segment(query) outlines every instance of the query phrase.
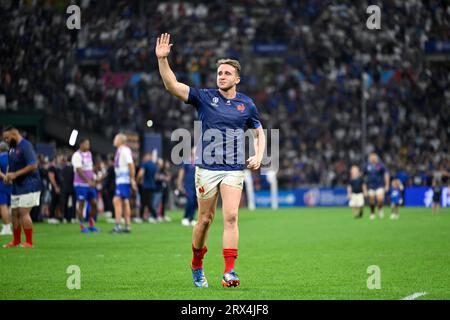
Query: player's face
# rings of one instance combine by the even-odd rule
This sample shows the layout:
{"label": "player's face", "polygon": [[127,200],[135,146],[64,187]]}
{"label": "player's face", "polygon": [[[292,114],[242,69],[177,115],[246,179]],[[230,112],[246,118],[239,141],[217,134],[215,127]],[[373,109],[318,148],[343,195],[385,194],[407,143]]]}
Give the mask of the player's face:
{"label": "player's face", "polygon": [[83,151],[88,151],[90,148],[90,142],[91,141],[87,140],[85,141],[80,145],[80,149]]}
{"label": "player's face", "polygon": [[369,158],[369,161],[372,163],[377,163],[378,161],[378,156],[375,154],[371,154]]}
{"label": "player's face", "polygon": [[11,148],[15,148],[17,144],[17,141],[15,140],[14,135],[12,131],[5,131],[3,134],[3,139]]}
{"label": "player's face", "polygon": [[359,175],[359,169],[356,167],[352,167],[351,170],[351,174],[352,178],[357,178]]}
{"label": "player's face", "polygon": [[218,67],[217,74],[217,84],[218,88],[222,90],[227,91],[234,87],[240,82],[240,78],[241,77],[237,76],[237,72],[236,69],[232,66],[227,64],[223,64]]}

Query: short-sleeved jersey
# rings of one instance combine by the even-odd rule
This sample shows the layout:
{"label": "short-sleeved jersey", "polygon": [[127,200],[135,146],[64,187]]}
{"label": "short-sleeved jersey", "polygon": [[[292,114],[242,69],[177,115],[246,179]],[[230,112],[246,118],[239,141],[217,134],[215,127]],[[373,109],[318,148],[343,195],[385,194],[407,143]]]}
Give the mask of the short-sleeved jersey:
{"label": "short-sleeved jersey", "polygon": [[384,165],[381,161],[378,161],[378,162],[374,164],[369,162],[365,167],[364,172],[366,182],[368,186],[368,189],[372,189],[383,188],[384,186],[384,177],[386,172],[387,174],[387,171]]}
{"label": "short-sleeved jersey", "polygon": [[228,99],[222,95],[218,89],[198,89],[190,87],[189,92],[189,96],[186,103],[194,106],[197,110],[198,114],[198,118],[201,122],[202,128],[202,139],[197,143],[195,164],[202,168],[210,170],[243,170],[245,167],[245,144],[244,134],[247,129],[256,129],[262,127],[257,109],[251,98],[241,93],[236,93],[235,99]]}
{"label": "short-sleeved jersey", "polygon": [[[33,147],[31,143],[27,140],[23,138],[17,145],[16,147],[9,150],[9,172],[16,172],[28,166],[33,164],[37,164],[37,158]],[[22,175],[13,180],[12,191],[12,195],[20,195],[30,193],[37,192],[41,190],[41,182],[38,168],[32,171],[24,175]]]}
{"label": "short-sleeved jersey", "polygon": [[133,162],[132,153],[130,148],[125,145],[121,145],[117,150],[115,155],[114,162],[116,182],[116,186],[122,184],[131,184],[130,175],[129,164]]}
{"label": "short-sleeved jersey", "polygon": [[442,187],[440,186],[434,186],[433,188],[432,186],[433,194],[433,201],[435,202],[439,202],[441,197],[442,191]]}
{"label": "short-sleeved jersey", "polygon": [[186,192],[190,192],[195,191],[195,165],[191,163],[184,163],[183,165],[184,173],[183,186]]}
{"label": "short-sleeved jersey", "polygon": [[357,178],[353,179],[352,178],[349,182],[350,187],[351,185],[352,193],[362,193],[363,191],[363,179],[360,177]]}
{"label": "short-sleeved jersey", "polygon": [[142,169],[144,169],[144,178],[143,185],[145,189],[150,189],[154,190],[156,187],[155,176],[157,171],[157,167],[155,163],[152,161],[147,161],[142,164]]}
{"label": "short-sleeved jersey", "polygon": [[89,183],[82,179],[77,171],[80,167],[84,175],[88,180],[93,180],[94,176],[93,166],[94,166],[91,152],[87,151],[83,152],[78,149],[73,155],[71,160],[74,172],[74,181],[73,179],[74,186],[81,187],[85,187],[89,186]]}
{"label": "short-sleeved jersey", "polygon": [[[4,174],[6,174],[8,171],[8,154],[7,152],[4,152],[0,153],[0,171]],[[6,185],[3,181],[3,179],[0,179],[0,191],[7,193],[11,193],[12,186],[10,185]]]}

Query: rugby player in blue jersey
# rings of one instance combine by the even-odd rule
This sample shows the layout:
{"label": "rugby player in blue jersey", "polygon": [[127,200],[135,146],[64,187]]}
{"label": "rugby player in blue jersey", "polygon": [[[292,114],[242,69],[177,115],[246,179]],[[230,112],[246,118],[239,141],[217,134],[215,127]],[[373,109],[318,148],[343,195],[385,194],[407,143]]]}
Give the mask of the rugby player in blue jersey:
{"label": "rugby player in blue jersey", "polygon": [[377,154],[372,152],[369,156],[369,162],[365,165],[364,172],[365,177],[368,188],[368,193],[370,208],[370,219],[373,220],[375,219],[375,201],[377,204],[377,209],[379,217],[382,218],[384,217],[383,208],[385,196],[385,192],[389,192],[390,177],[388,172],[383,163],[379,158]]}
{"label": "rugby player in blue jersey", "polygon": [[184,162],[178,173],[177,183],[177,187],[180,192],[186,196],[186,200],[185,211],[184,216],[181,222],[182,226],[195,226],[196,222],[194,218],[197,207],[197,201],[195,183],[195,146],[191,151],[191,155],[189,160]]}
{"label": "rugby player in blue jersey", "polygon": [[11,193],[12,185],[5,184],[6,176],[9,168],[8,161],[9,156],[8,155],[9,146],[4,142],[0,142],[0,214],[3,221],[3,226],[0,235],[11,235],[12,233],[9,214],[9,209],[11,198]]}
{"label": "rugby player in blue jersey", "polygon": [[[238,210],[242,192],[244,176],[245,162],[249,169],[256,170],[260,168],[265,146],[265,137],[256,107],[252,100],[243,94],[236,91],[236,87],[240,80],[241,67],[237,60],[225,59],[217,61],[217,71],[216,78],[218,89],[199,89],[190,87],[185,84],[178,82],[168,63],[168,56],[171,50],[170,35],[166,33],[158,37],[155,50],[158,61],[159,70],[165,87],[170,93],[184,102],[195,107],[202,124],[202,138],[197,145],[196,160],[195,185],[198,202],[198,223],[194,226],[192,244],[193,257],[191,266],[195,287],[207,287],[208,285],[203,268],[202,260],[207,251],[206,242],[210,226],[213,221],[219,192],[222,199],[223,223],[223,255],[225,262],[225,267],[222,283],[224,287],[232,287],[240,285],[240,280],[234,269],[234,263],[238,254]],[[244,151],[244,139],[243,132],[247,129],[253,129],[254,136],[255,154],[247,159],[243,159]]]}
{"label": "rugby player in blue jersey", "polygon": [[[9,126],[3,129],[3,139],[10,147],[8,160],[9,170],[4,179],[7,184],[12,183],[11,205],[12,213],[13,235],[13,241],[3,246],[7,248],[20,246],[24,248],[29,248],[33,247],[32,236],[32,220],[30,216],[31,209],[35,206],[39,206],[41,189],[41,182],[38,167],[38,161],[33,147],[31,143],[20,135],[19,131],[13,127]],[[21,244],[21,229],[23,228],[25,235],[27,241]]]}

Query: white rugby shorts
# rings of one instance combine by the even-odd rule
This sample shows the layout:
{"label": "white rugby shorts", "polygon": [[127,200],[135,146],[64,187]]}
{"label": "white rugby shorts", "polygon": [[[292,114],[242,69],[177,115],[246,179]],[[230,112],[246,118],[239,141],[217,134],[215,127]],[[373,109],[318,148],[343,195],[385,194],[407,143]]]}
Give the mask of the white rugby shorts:
{"label": "white rugby shorts", "polygon": [[374,189],[370,189],[368,190],[368,194],[370,197],[377,196],[384,196],[385,191],[384,188],[380,187],[381,188]]}
{"label": "white rugby shorts", "polygon": [[25,194],[17,195],[11,195],[11,209],[20,208],[29,208],[37,206],[39,206],[40,202],[40,196],[41,192],[39,190],[38,192],[34,192]]}
{"label": "white rugby shorts", "polygon": [[351,207],[363,207],[364,205],[364,197],[363,193],[352,193],[350,198],[349,205]]}
{"label": "white rugby shorts", "polygon": [[242,190],[244,181],[244,170],[232,171],[225,171],[209,170],[197,167],[195,169],[195,178],[196,194],[199,199],[207,199],[212,197],[216,195],[219,191],[220,184],[223,183],[230,186],[238,188]]}

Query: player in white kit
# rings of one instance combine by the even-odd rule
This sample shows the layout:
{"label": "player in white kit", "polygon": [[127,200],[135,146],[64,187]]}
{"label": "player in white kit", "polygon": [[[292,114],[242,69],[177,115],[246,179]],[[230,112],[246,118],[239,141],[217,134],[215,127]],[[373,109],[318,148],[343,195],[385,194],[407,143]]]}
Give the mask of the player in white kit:
{"label": "player in white kit", "polygon": [[[135,178],[135,167],[131,150],[126,144],[127,135],[120,133],[115,136],[113,143],[117,149],[114,160],[115,173],[116,177],[116,188],[115,195],[113,199],[113,203],[115,212],[115,226],[111,233],[119,233],[123,232],[128,233],[131,231],[131,211],[130,200],[132,193],[137,191],[137,186]],[[121,228],[122,211],[124,213],[125,225],[124,229]]]}

